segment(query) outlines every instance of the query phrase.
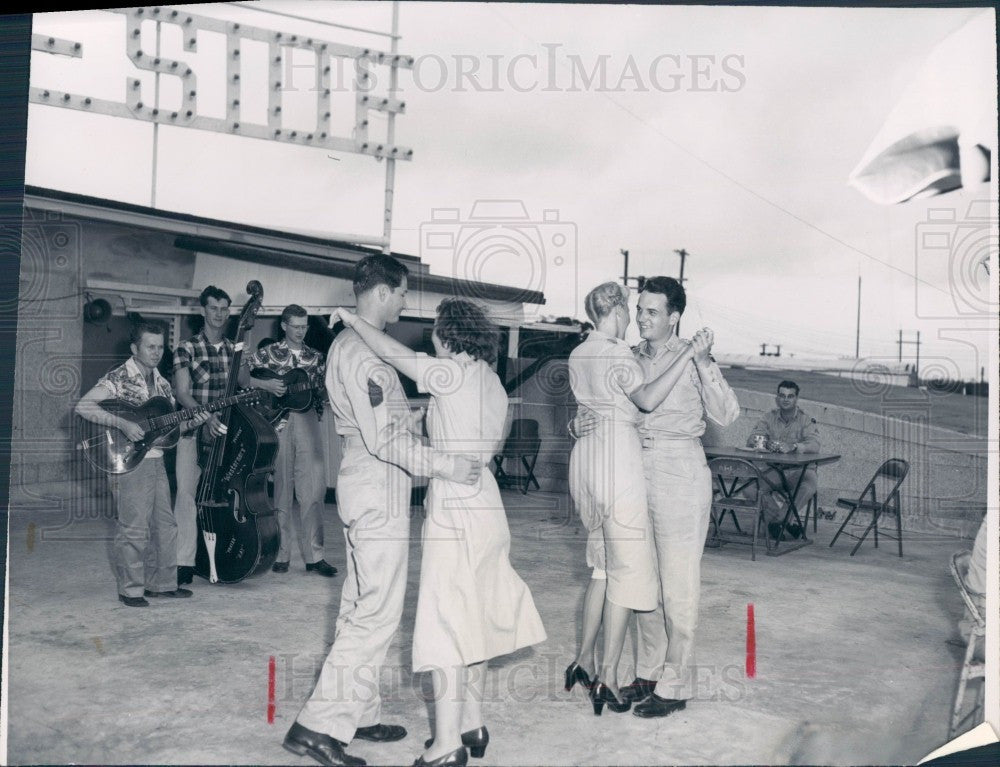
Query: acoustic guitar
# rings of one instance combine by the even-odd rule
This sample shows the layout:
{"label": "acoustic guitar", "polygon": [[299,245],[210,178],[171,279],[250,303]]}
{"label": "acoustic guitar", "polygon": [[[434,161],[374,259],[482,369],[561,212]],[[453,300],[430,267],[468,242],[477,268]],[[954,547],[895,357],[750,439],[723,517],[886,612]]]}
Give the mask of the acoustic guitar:
{"label": "acoustic guitar", "polygon": [[251,377],[263,380],[280,380],[286,385],[285,394],[278,396],[265,391],[261,391],[262,396],[257,409],[274,425],[289,411],[304,412],[314,405],[315,389],[306,370],[302,368],[293,368],[280,375],[266,368],[256,368],[251,371]]}
{"label": "acoustic guitar", "polygon": [[169,448],[176,445],[180,435],[180,424],[202,413],[218,411],[239,403],[253,403],[259,401],[263,392],[256,389],[250,389],[200,406],[177,411],[167,397],[155,396],[138,406],[118,399],[108,399],[99,403],[104,410],[138,425],[145,432],[141,440],[131,441],[119,428],[97,424],[83,418],[85,438],[78,443],[77,448],[82,450],[89,463],[103,472],[114,475],[125,474],[135,469],[152,448]]}

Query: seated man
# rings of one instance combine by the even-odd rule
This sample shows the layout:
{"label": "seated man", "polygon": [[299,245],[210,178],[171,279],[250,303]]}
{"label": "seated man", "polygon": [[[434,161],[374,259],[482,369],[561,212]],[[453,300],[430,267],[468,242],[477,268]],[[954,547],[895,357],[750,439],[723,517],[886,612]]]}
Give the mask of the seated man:
{"label": "seated man", "polygon": [[[760,435],[766,436],[768,450],[779,453],[818,453],[820,449],[819,434],[816,420],[797,407],[799,387],[794,381],[784,380],[778,386],[776,400],[777,407],[762,416],[752,430],[746,446],[752,446],[756,437]],[[764,516],[770,535],[776,538],[781,532],[781,523],[786,512],[782,481],[779,472],[772,468],[763,473],[764,478],[772,488],[772,492],[765,495]],[[795,499],[796,507],[802,512],[817,488],[817,473],[815,465],[811,465],[805,472]],[[797,538],[803,534],[802,526],[793,522],[786,527],[790,537]],[[798,478],[796,470],[789,470],[787,477],[792,490]]]}

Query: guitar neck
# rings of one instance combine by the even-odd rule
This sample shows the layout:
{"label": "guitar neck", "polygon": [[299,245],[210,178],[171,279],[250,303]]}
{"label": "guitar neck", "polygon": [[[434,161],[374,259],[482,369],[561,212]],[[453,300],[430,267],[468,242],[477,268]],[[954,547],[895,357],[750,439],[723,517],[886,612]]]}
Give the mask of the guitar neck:
{"label": "guitar neck", "polygon": [[254,392],[248,391],[213,401],[201,406],[177,411],[151,419],[149,423],[151,429],[158,429],[170,426],[174,426],[205,412],[214,412],[236,404],[243,400],[255,396]]}

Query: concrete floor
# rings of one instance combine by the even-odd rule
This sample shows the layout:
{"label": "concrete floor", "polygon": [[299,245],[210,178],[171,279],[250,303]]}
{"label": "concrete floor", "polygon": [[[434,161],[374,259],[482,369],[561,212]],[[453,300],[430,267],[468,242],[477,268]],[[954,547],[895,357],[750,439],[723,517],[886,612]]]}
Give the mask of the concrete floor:
{"label": "concrete floor", "polygon": [[[545,643],[490,663],[485,710],[493,740],[481,764],[536,765],[757,764],[911,764],[944,742],[961,650],[946,643],[960,614],[960,602],[946,567],[951,552],[972,542],[924,537],[907,539],[902,561],[889,545],[876,551],[868,544],[852,559],[847,541],[828,549],[835,525],[821,519],[817,544],[780,557],[750,560],[748,547],[734,545],[705,550],[699,648],[702,690],[686,710],[663,720],[645,721],[628,714],[594,717],[582,690],[562,691],[562,671],[575,655],[580,604],[587,577],[582,527],[569,516],[563,494],[505,492],[512,537],[512,563],[531,588],[549,635]],[[118,603],[109,559],[112,519],[70,519],[72,486],[21,489],[11,502],[8,763],[310,764],[282,750],[281,741],[306,696],[331,641],[342,580],[307,575],[295,553],[289,574],[259,577],[233,586],[215,588],[196,578],[193,599],[136,609]],[[406,609],[383,679],[383,720],[406,725],[411,735],[399,743],[380,745],[356,741],[349,750],[373,764],[411,764],[429,733],[428,678],[408,671],[419,562],[419,512],[415,514]],[[343,569],[344,546],[335,506],[326,509],[327,560]],[[747,603],[756,606],[757,678],[744,676]],[[270,726],[266,719],[268,661],[276,660],[276,717]],[[620,676],[631,679],[630,647]]]}

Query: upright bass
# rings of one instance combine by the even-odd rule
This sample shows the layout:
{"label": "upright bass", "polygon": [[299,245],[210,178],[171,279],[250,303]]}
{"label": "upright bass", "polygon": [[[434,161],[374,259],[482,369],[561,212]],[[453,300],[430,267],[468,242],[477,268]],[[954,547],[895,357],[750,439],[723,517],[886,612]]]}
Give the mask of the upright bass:
{"label": "upright bass", "polygon": [[[270,423],[253,409],[242,404],[237,404],[227,410],[221,420],[227,427],[227,433],[212,440],[205,456],[196,500],[198,529],[195,573],[213,583],[234,583],[269,569],[277,556],[280,535],[276,516],[267,494],[267,476],[272,470],[278,447],[278,437]],[[234,339],[235,351],[227,381],[225,397],[235,395],[246,332],[251,328],[262,303],[263,289],[259,281],[251,280],[246,289],[250,297],[241,314]]]}

